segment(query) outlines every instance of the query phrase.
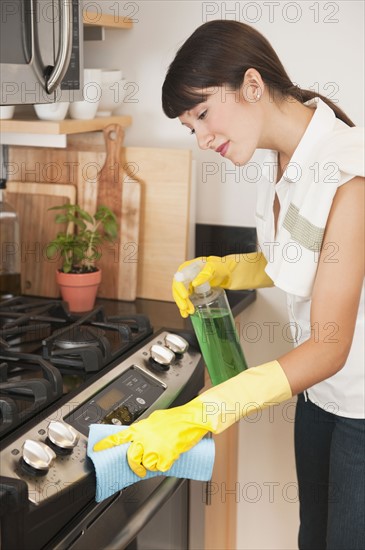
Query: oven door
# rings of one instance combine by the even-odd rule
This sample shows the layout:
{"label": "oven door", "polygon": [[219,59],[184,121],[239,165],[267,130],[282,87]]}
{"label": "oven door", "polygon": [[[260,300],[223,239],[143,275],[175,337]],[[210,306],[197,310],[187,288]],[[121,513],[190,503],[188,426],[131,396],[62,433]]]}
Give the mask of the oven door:
{"label": "oven door", "polygon": [[[189,495],[190,481],[179,478],[159,476],[133,484],[100,503],[94,502],[95,484],[92,478],[72,489],[60,499],[56,499],[46,510],[32,506],[28,507],[26,486],[22,482],[11,480],[0,488],[0,492],[7,490],[7,498],[0,499],[1,504],[6,504],[6,510],[2,509],[2,520],[0,524],[1,548],[5,550],[134,550],[153,550],[165,548],[177,550],[186,550],[189,546]],[[204,530],[204,521],[200,527]]]}
{"label": "oven door", "polygon": [[68,525],[67,534],[64,538],[53,541],[47,550],[77,550],[98,549],[119,550],[123,549],[134,550],[153,550],[165,548],[172,548],[176,550],[186,550],[188,546],[188,503],[189,481],[184,479],[158,477],[142,481],[126,489],[108,502],[106,507],[104,502],[96,505],[93,510],[72,528]]}
{"label": "oven door", "polygon": [[44,103],[59,101],[74,101],[82,97],[81,71],[83,26],[81,9],[79,0],[7,0],[1,3],[0,24],[0,35],[1,105],[8,105]]}

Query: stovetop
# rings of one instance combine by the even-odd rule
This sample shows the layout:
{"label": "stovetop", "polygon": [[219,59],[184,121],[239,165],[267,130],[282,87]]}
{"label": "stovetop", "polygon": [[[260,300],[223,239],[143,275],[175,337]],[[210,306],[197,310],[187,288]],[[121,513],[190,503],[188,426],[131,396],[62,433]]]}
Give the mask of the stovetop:
{"label": "stovetop", "polygon": [[153,332],[148,317],[139,314],[116,316],[107,316],[102,305],[84,314],[77,315],[70,312],[66,303],[59,300],[38,299],[29,297],[16,297],[0,301],[0,437],[8,433],[66,394],[79,391],[94,377],[96,377],[117,358],[121,357]]}
{"label": "stovetop", "polygon": [[45,488],[50,479],[63,479],[65,491],[70,482],[78,483],[93,472],[84,464],[89,427],[92,423],[123,424],[128,425],[158,408],[166,408],[173,404],[181,404],[196,395],[204,383],[201,355],[189,333],[177,334],[161,328],[154,333],[146,316],[138,314],[127,316],[107,316],[102,305],[83,315],[73,315],[68,310],[67,305],[57,300],[35,300],[24,296],[0,302],[0,427],[2,476],[26,482],[28,489],[28,500],[38,505],[49,500]]}

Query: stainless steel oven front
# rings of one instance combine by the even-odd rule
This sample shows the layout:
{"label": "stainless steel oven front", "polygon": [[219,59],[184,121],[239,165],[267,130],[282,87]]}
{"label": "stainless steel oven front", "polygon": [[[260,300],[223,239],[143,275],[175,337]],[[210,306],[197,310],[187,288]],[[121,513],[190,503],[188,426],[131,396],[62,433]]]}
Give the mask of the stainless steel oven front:
{"label": "stainless steel oven front", "polygon": [[[3,440],[1,452],[0,514],[1,550],[59,550],[70,549],[77,550],[115,548],[137,548],[135,540],[143,540],[143,532],[150,526],[143,543],[138,542],[138,548],[172,548],[182,550],[188,549],[188,482],[182,479],[157,477],[137,483],[99,503],[95,502],[96,481],[93,467],[86,454],[88,427],[91,423],[118,423],[130,423],[149,414],[154,410],[182,404],[197,395],[204,383],[204,363],[192,335],[171,332],[161,329],[130,351],[127,355],[111,364],[107,371],[101,373],[79,392],[67,394],[50,409],[42,412]],[[57,423],[59,430],[67,436],[68,426],[78,434],[73,446],[64,449],[63,442],[50,437],[51,422]],[[49,465],[40,464],[44,456],[44,448],[52,444],[56,456]],[[174,342],[175,354],[165,345]]]}
{"label": "stainless steel oven front", "polygon": [[81,0],[0,0],[0,57],[1,89],[0,104],[7,105],[46,103],[60,101],[74,101],[82,99],[83,73],[83,24]]}

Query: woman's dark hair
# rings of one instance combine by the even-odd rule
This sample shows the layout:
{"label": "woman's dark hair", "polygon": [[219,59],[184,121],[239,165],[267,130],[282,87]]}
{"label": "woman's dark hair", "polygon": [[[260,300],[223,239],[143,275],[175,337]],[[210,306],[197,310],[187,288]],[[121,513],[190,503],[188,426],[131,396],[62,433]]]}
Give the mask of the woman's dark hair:
{"label": "woman's dark hair", "polygon": [[241,86],[246,71],[250,68],[256,69],[261,75],[262,79],[273,95],[282,98],[291,97],[303,103],[315,97],[320,97],[334,112],[337,117],[351,127],[355,125],[343,111],[327,98],[313,91],[301,89],[292,82],[272,46],[264,36],[252,27],[246,24],[231,20],[214,20],[199,26],[180,48],[169,68],[162,89],[162,104],[164,112],[169,118],[175,118],[200,103],[206,100],[209,94],[207,89],[222,86],[227,86],[232,89],[237,89]]}

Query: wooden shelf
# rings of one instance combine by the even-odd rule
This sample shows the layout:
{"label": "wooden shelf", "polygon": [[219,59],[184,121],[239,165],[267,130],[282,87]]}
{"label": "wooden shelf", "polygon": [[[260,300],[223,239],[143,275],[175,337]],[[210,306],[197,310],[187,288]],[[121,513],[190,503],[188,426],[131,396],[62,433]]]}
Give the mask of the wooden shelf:
{"label": "wooden shelf", "polygon": [[133,27],[133,21],[127,17],[124,17],[111,14],[102,14],[97,12],[87,11],[83,11],[83,19],[84,25],[89,26],[111,28],[125,29],[129,29]]}
{"label": "wooden shelf", "polygon": [[59,121],[44,121],[36,118],[0,120],[0,128],[2,133],[35,134],[43,134],[64,135],[96,131],[101,130],[112,123],[120,124],[123,127],[129,127],[132,122],[132,116],[111,116],[109,117],[99,117],[89,120],[66,119]]}

